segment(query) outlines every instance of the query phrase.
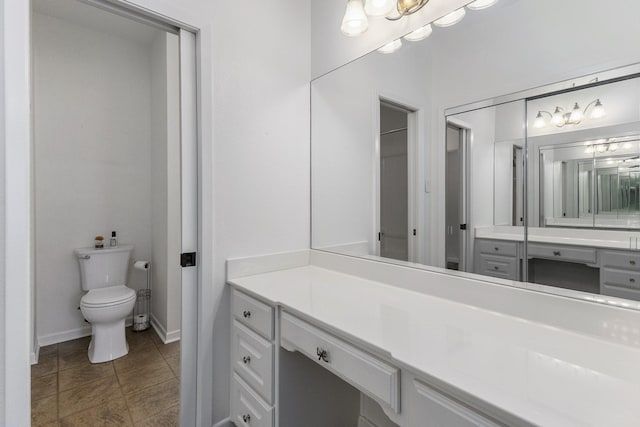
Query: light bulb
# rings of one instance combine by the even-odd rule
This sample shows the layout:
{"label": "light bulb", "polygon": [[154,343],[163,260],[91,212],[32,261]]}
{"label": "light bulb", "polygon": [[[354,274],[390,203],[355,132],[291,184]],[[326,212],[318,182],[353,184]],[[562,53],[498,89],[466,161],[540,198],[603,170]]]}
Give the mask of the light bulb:
{"label": "light bulb", "polygon": [[348,0],[347,6],[341,27],[343,33],[348,36],[356,36],[365,32],[368,27],[368,20],[363,7],[362,0]]}
{"label": "light bulb", "polygon": [[546,125],[546,123],[543,117],[541,112],[538,112],[534,122],[534,128],[539,129],[544,128]]}
{"label": "light bulb", "polygon": [[433,30],[430,24],[428,24],[404,36],[404,39],[410,41],[419,41],[425,39],[430,36]]}
{"label": "light bulb", "polygon": [[623,144],[623,148],[626,149],[630,149],[632,148],[632,144],[630,142],[626,142]]}
{"label": "light bulb", "polygon": [[619,144],[615,143],[611,143],[610,145],[609,143],[609,151],[614,152],[619,148]]}
{"label": "light bulb", "polygon": [[603,152],[607,151],[607,147],[603,144],[596,146],[596,151],[599,153],[605,153]]}
{"label": "light bulb", "polygon": [[564,116],[561,110],[560,111],[560,107],[556,107],[551,119],[551,123],[556,126],[563,126],[565,123]]}
{"label": "light bulb", "polygon": [[383,54],[389,54],[394,52],[401,48],[402,44],[401,40],[397,39],[389,43],[378,49],[378,53],[379,52]]}
{"label": "light bulb", "polygon": [[393,0],[366,0],[364,7],[366,14],[373,17],[384,16],[390,13],[396,6],[396,2]]}
{"label": "light bulb", "polygon": [[433,22],[437,26],[442,27],[446,27],[454,25],[458,23],[463,19],[466,14],[465,8],[461,8],[456,10]]}
{"label": "light bulb", "polygon": [[487,8],[493,6],[499,0],[477,0],[466,6],[471,10],[479,10]]}
{"label": "light bulb", "polygon": [[576,124],[582,121],[584,117],[584,114],[580,107],[578,103],[576,102],[572,111],[569,118],[569,121],[575,124]]}
{"label": "light bulb", "polygon": [[584,154],[592,154],[594,151],[592,146],[590,146],[586,148],[584,152],[586,153]]}
{"label": "light bulb", "polygon": [[606,112],[602,104],[599,99],[597,99],[595,104],[590,116],[593,119],[598,119],[602,118],[606,116]]}

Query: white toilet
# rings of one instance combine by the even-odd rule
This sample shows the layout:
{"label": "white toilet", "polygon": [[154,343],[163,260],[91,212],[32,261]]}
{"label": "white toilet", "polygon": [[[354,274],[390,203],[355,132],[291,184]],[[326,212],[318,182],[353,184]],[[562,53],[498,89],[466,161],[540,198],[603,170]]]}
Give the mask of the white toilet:
{"label": "white toilet", "polygon": [[125,336],[125,319],[131,312],[135,304],[136,294],[134,290],[126,287],[126,280],[130,256],[133,249],[133,245],[122,245],[112,248],[107,247],[103,249],[85,248],[75,250],[80,265],[82,289],[88,291],[82,298],[80,304],[81,311],[84,317],[92,326],[92,338],[87,353],[91,363],[102,363],[122,357],[128,353],[128,346]]}

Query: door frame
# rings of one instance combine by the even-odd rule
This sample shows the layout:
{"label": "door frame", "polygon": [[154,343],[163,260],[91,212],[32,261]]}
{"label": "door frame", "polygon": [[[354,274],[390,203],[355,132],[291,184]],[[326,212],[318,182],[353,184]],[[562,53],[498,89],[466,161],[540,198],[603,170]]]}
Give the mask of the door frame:
{"label": "door frame", "polygon": [[[1,356],[0,393],[4,398],[0,410],[0,425],[29,425],[31,417],[30,386],[30,355],[33,342],[33,321],[32,228],[32,137],[31,96],[32,92],[31,71],[31,1],[17,0],[0,0],[0,19],[3,25],[0,40],[3,46],[0,74],[0,92],[4,94],[4,103],[0,108],[0,133],[4,150],[4,195],[4,220],[0,227],[0,237],[4,237],[2,259],[4,266],[4,300],[0,300],[5,314],[0,319],[0,349],[5,350]],[[212,259],[213,249],[212,150],[211,144],[203,144],[203,135],[212,136],[212,123],[201,120],[203,113],[212,118],[211,83],[201,77],[209,74],[212,54],[212,30],[200,16],[184,7],[144,0],[102,0],[101,4],[127,11],[192,32],[195,36],[196,110],[196,127],[193,132],[197,139],[197,188],[198,204],[197,245],[199,264],[197,279],[198,306],[194,307],[197,325],[193,325],[198,342],[207,345],[198,345],[194,370],[198,373],[196,383],[187,385],[195,392],[196,400],[192,406],[196,413],[189,415],[198,425],[211,424],[212,382],[204,380],[211,377],[211,369],[206,360],[214,324],[205,311],[213,299],[213,290],[203,287],[201,283],[209,283],[213,276],[212,262],[200,262]],[[81,0],[94,5],[96,0]]]}
{"label": "door frame", "polygon": [[[380,230],[380,111],[381,102],[403,110],[407,111],[407,157],[408,163],[407,167],[408,183],[407,189],[408,195],[408,262],[420,262],[424,250],[427,228],[418,224],[420,218],[424,218],[423,203],[419,203],[421,186],[417,183],[424,181],[424,170],[420,165],[425,164],[419,160],[423,158],[423,149],[417,141],[424,141],[424,110],[418,103],[414,103],[400,96],[378,92],[374,95],[372,114],[372,134],[374,138],[374,148],[372,158],[373,183],[372,190],[372,208],[373,216],[370,245],[371,253],[380,256],[380,241],[378,237]],[[412,235],[415,228],[416,236]]]}
{"label": "door frame", "polygon": [[[460,254],[459,271],[470,272],[473,267],[470,262],[473,258],[472,230],[473,230],[472,216],[469,208],[471,200],[470,189],[472,170],[472,162],[470,162],[471,152],[472,130],[470,124],[453,117],[447,117],[446,121],[445,130],[450,126],[457,127],[460,131],[460,158],[461,163],[460,168],[462,175],[461,179],[462,193],[460,197],[461,204],[460,209],[460,224],[466,224],[466,230],[461,230],[460,235],[459,250]],[[444,143],[445,143],[444,152],[446,157],[446,135]],[[446,261],[446,236],[444,249]],[[446,179],[446,161],[444,161],[445,167],[445,181]],[[445,212],[445,229],[446,227],[446,210]]]}

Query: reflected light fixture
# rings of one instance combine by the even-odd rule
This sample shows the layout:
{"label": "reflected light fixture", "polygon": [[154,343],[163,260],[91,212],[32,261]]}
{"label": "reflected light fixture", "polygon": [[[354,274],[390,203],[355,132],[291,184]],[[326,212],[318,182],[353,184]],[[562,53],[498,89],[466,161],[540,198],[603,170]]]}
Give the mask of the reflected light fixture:
{"label": "reflected light fixture", "polygon": [[534,128],[539,129],[546,127],[547,125],[544,115],[548,116],[551,124],[557,127],[563,127],[567,125],[578,125],[583,121],[590,107],[591,111],[589,115],[590,119],[599,119],[605,117],[606,113],[603,105],[598,98],[587,105],[583,110],[576,101],[573,108],[570,112],[565,111],[564,108],[557,106],[556,107],[553,113],[543,110],[539,110],[534,121],[533,126]]}
{"label": "reflected light fixture", "polygon": [[394,52],[401,48],[402,44],[401,39],[397,39],[389,43],[378,49],[378,53],[379,52],[383,54],[389,54]]}
{"label": "reflected light fixture", "polygon": [[466,15],[466,11],[463,7],[452,12],[433,22],[435,26],[443,27],[447,27],[452,26],[460,22]]}
{"label": "reflected light fixture", "polygon": [[419,41],[425,39],[430,36],[433,30],[431,24],[428,24],[404,36],[404,39],[408,41]]}
{"label": "reflected light fixture", "polygon": [[375,17],[388,15],[393,10],[397,3],[393,0],[368,0],[365,2],[364,9],[365,13],[369,16]]}
{"label": "reflected light fixture", "polygon": [[479,10],[487,8],[493,6],[499,0],[477,0],[466,6],[471,10]]}

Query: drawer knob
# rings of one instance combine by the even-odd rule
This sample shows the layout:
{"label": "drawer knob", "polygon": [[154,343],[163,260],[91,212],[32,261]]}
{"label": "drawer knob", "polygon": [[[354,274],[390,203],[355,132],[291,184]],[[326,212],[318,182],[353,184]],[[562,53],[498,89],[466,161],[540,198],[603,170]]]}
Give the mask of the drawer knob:
{"label": "drawer knob", "polygon": [[633,278],[631,278],[629,279],[630,283],[635,283],[635,279]]}
{"label": "drawer knob", "polygon": [[561,256],[561,252],[559,251],[553,251],[553,255],[556,256]]}
{"label": "drawer knob", "polygon": [[317,354],[319,362],[321,360],[328,363],[329,361],[328,356],[328,352],[325,350],[318,347],[317,348]]}
{"label": "drawer knob", "polygon": [[499,270],[499,267],[498,266],[494,266],[494,270]]}
{"label": "drawer knob", "polygon": [[250,414],[244,414],[246,415],[242,415],[242,418],[243,422],[248,423],[250,422],[251,418]]}
{"label": "drawer knob", "polygon": [[243,311],[243,317],[246,318],[250,318],[251,316],[251,312],[249,311]]}
{"label": "drawer knob", "polygon": [[498,247],[494,247],[495,252],[496,251],[499,251],[499,248]]}
{"label": "drawer knob", "polygon": [[629,260],[630,265],[636,265],[636,261],[635,260],[631,260],[630,262]]}
{"label": "drawer knob", "polygon": [[249,364],[251,362],[251,358],[250,356],[246,356],[242,358],[243,363],[245,364]]}

